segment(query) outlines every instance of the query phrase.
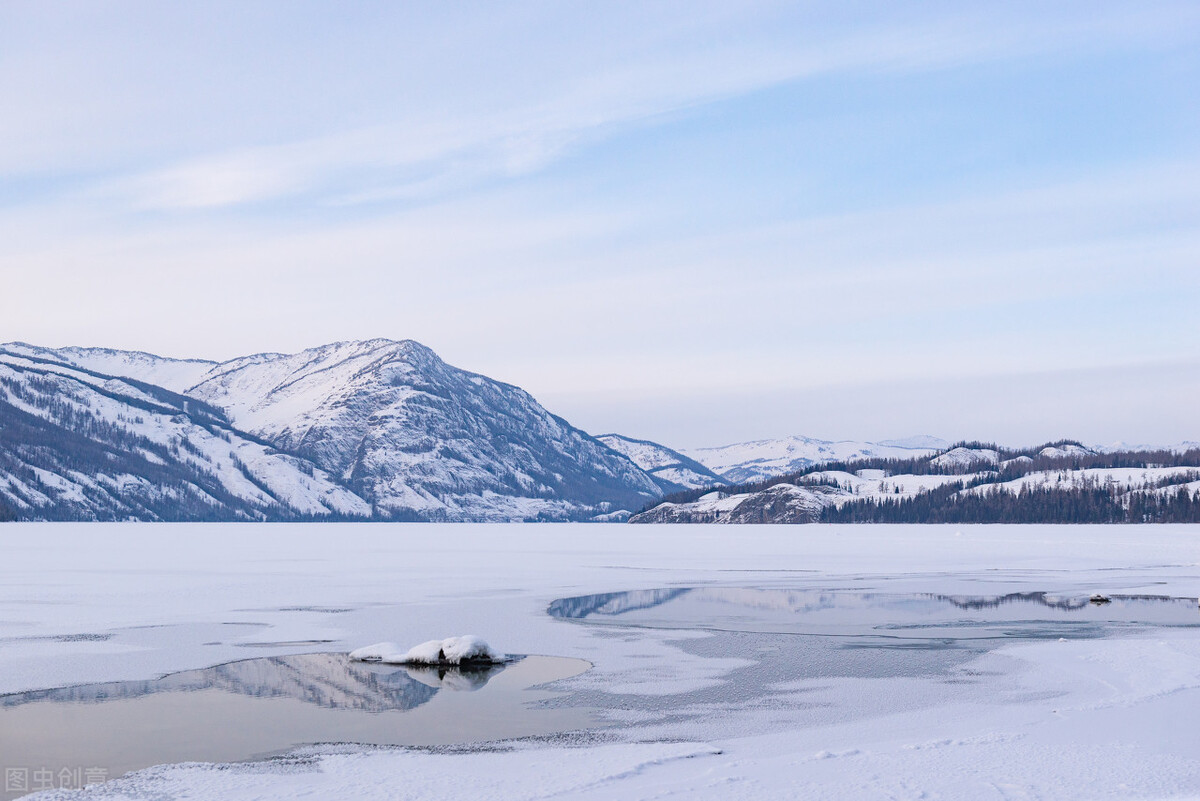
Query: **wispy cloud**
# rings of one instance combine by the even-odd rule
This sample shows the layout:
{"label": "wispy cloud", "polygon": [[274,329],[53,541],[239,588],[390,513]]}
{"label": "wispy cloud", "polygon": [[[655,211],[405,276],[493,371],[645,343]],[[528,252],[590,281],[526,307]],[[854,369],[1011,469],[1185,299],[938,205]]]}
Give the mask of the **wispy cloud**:
{"label": "wispy cloud", "polygon": [[[211,209],[292,199],[317,204],[349,204],[422,199],[539,171],[586,144],[720,101],[786,83],[837,73],[947,69],[978,62],[1060,56],[1066,52],[1178,37],[1200,24],[1200,10],[1172,4],[1151,8],[1093,7],[1089,13],[1027,14],[1015,6],[964,9],[956,5],[945,9],[890,11],[848,23],[846,14],[800,13],[767,6],[762,19],[718,7],[691,9],[692,22],[668,13],[643,15],[615,5],[592,33],[585,15],[567,36],[578,52],[567,55],[562,44],[512,53],[513,64],[485,63],[465,55],[466,74],[445,62],[461,54],[450,47],[422,66],[400,57],[378,63],[377,70],[357,77],[378,93],[378,108],[365,115],[359,110],[339,125],[337,95],[324,99],[332,112],[318,134],[296,139],[289,122],[296,114],[273,95],[262,98],[279,122],[255,135],[263,144],[223,146],[219,130],[181,159],[150,153],[153,165],[126,160],[117,173],[92,190],[126,202],[134,209]],[[0,170],[26,169],[40,159],[21,156],[39,138],[16,121],[1,147]],[[384,87],[396,81],[428,83],[416,91],[422,102],[408,103]],[[114,125],[138,125],[137,119],[120,117],[101,120],[95,136],[99,150]],[[474,79],[482,86],[504,81],[500,104],[464,81]],[[432,32],[447,22],[433,17],[422,21]],[[158,132],[159,139],[175,136],[169,125]],[[38,100],[23,95],[21,104],[37,108]],[[499,75],[477,74],[471,69],[499,69]],[[249,70],[247,77],[252,87],[263,80]],[[181,75],[189,85],[205,76]]]}

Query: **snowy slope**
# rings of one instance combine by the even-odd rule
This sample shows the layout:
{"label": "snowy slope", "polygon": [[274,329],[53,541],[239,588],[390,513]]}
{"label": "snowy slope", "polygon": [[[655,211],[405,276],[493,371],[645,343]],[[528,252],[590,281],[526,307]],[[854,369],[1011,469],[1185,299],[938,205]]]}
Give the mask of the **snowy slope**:
{"label": "snowy slope", "polygon": [[376,516],[448,520],[580,519],[639,507],[662,492],[656,482],[633,463],[545,409],[522,389],[447,365],[433,351],[416,342],[373,341],[336,343],[294,354],[259,354],[225,362],[184,362],[102,349],[65,349],[61,359],[171,387],[224,410],[236,427],[259,436],[277,448],[311,460],[372,504]]}
{"label": "snowy slope", "polygon": [[129,377],[158,386],[179,394],[185,394],[188,388],[200,382],[205,374],[217,366],[217,362],[191,359],[185,360],[162,357],[142,352],[95,348],[70,347],[53,349],[18,342],[0,345],[0,349],[12,354],[18,354],[65,363],[108,375]]}
{"label": "snowy slope", "polygon": [[596,437],[604,444],[627,457],[653,478],[665,492],[723,485],[729,483],[702,464],[678,452],[654,442],[635,439],[616,434],[607,434]]}
{"label": "snowy slope", "polygon": [[[945,446],[935,446],[936,438],[920,437],[890,442],[903,444],[891,444],[851,441],[827,441],[798,435],[785,438],[747,442],[712,448],[691,449],[684,452],[733,484],[750,483],[801,470],[816,464],[871,457],[906,459],[933,453]],[[909,441],[916,443],[910,448]]]}
{"label": "snowy slope", "polygon": [[852,497],[847,491],[825,486],[803,486],[781,483],[757,492],[729,494],[716,490],[690,503],[675,503],[665,502],[630,518],[630,522],[637,523],[812,523],[819,521],[823,508],[837,503],[839,499]]}
{"label": "snowy slope", "polygon": [[272,447],[231,427],[220,411],[157,387],[78,368],[40,357],[0,349],[0,500],[23,517],[58,519],[287,519],[299,516],[368,515],[369,505],[309,461],[277,452]]}
{"label": "snowy slope", "polygon": [[962,490],[964,493],[981,494],[994,491],[1001,491],[1015,494],[1037,489],[1091,486],[1110,487],[1121,494],[1132,491],[1153,490],[1176,491],[1189,489],[1189,483],[1200,479],[1200,466],[1187,467],[1141,468],[1099,468],[1053,471],[1037,471],[1009,481],[988,483]]}
{"label": "snowy slope", "polygon": [[1043,448],[1039,451],[1039,456],[1054,459],[1076,457],[1089,456],[1094,455],[1096,451],[1074,444],[1065,444],[1060,446],[1050,446]]}
{"label": "snowy slope", "polygon": [[662,493],[658,483],[630,461],[546,410],[522,389],[447,365],[434,352],[414,341],[375,340],[332,344],[294,354],[264,353],[220,363],[161,359],[145,354],[79,348],[50,351],[20,346],[83,366],[166,386],[222,409],[237,428],[253,433],[278,449],[312,461],[371,504],[377,516],[406,519],[467,520],[583,519],[638,508]]}
{"label": "snowy slope", "polygon": [[634,464],[543,408],[524,390],[447,365],[429,349],[413,341],[370,340],[335,344],[288,355],[265,354],[223,363],[187,393],[225,409],[235,423],[332,471],[384,514],[447,520],[579,519],[621,508],[636,508],[660,492],[656,484]]}
{"label": "snowy slope", "polygon": [[962,475],[885,475],[880,470],[865,470],[855,473],[840,471],[824,471],[808,474],[795,484],[781,483],[754,492],[714,491],[692,502],[678,503],[664,503],[632,517],[630,522],[641,523],[806,523],[817,522],[824,508],[866,498],[910,498],[936,487],[963,480]]}
{"label": "snowy slope", "polygon": [[[966,472],[988,466],[998,465],[1001,460],[998,452],[992,449],[981,448],[956,447],[930,460],[932,464],[937,468],[949,471]],[[1047,447],[1043,452],[1054,450]]]}

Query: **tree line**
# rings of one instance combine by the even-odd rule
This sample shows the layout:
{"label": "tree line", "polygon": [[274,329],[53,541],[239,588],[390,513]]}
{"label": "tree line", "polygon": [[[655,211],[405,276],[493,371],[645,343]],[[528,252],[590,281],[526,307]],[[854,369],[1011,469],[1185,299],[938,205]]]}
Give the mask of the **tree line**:
{"label": "tree line", "polygon": [[1141,491],[1120,494],[1115,486],[1089,484],[1064,488],[1052,486],[1028,488],[1016,493],[995,489],[980,493],[962,492],[963,482],[954,482],[911,497],[856,499],[822,511],[821,522],[840,523],[1072,523],[1200,523],[1200,491],[1190,492],[1185,489],[1164,493]]}

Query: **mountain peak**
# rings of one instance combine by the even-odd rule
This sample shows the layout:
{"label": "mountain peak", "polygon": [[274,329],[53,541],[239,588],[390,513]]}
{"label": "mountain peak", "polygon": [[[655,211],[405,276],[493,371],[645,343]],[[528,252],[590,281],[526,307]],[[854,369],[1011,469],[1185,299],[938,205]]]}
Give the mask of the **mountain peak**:
{"label": "mountain peak", "polygon": [[[139,353],[101,349],[48,350],[22,344],[15,359],[59,364],[57,369],[133,379],[130,393],[164,388],[178,396],[177,409],[188,415],[188,401],[222,416],[236,431],[208,437],[217,451],[243,431],[258,445],[275,451],[271,468],[312,489],[327,477],[337,483],[326,491],[349,496],[338,501],[338,513],[362,513],[392,519],[467,520],[588,519],[636,509],[661,493],[657,481],[630,461],[545,409],[520,388],[453,367],[426,346],[413,340],[374,339],[331,343],[290,354],[261,353],[222,362],[170,360]],[[222,480],[255,484],[242,474],[244,460],[224,452],[212,461]],[[111,412],[118,428],[139,414],[116,403]],[[303,512],[319,514],[311,503]]]}

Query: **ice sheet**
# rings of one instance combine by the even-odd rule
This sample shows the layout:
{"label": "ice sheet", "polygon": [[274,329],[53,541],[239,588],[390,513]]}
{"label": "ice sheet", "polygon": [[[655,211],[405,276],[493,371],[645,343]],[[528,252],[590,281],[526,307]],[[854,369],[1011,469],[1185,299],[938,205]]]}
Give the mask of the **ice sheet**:
{"label": "ice sheet", "polygon": [[[303,759],[220,768],[192,766],[158,768],[89,791],[89,798],[426,797],[437,786],[440,795],[509,798],[1045,797],[1056,798],[1200,798],[1200,750],[1192,734],[1200,712],[1200,646],[1191,631],[1149,632],[1131,638],[1014,643],[969,661],[960,684],[918,677],[848,678],[794,677],[743,703],[704,700],[755,660],[755,653],[705,653],[706,633],[663,630],[616,631],[549,617],[544,610],[556,597],[677,586],[750,586],[793,582],[906,591],[935,584],[947,593],[985,594],[1018,588],[1198,596],[1200,589],[1198,526],[930,527],[889,526],[707,527],[392,525],[27,525],[0,527],[5,556],[0,568],[0,692],[154,676],[250,656],[350,648],[386,638],[413,644],[455,631],[474,631],[512,651],[589,659],[596,667],[566,684],[570,691],[624,699],[610,716],[627,723],[602,737],[528,743],[497,752],[441,753],[394,751],[310,754]],[[691,693],[687,715],[663,701]],[[845,715],[821,717],[821,709],[846,709]]]}

